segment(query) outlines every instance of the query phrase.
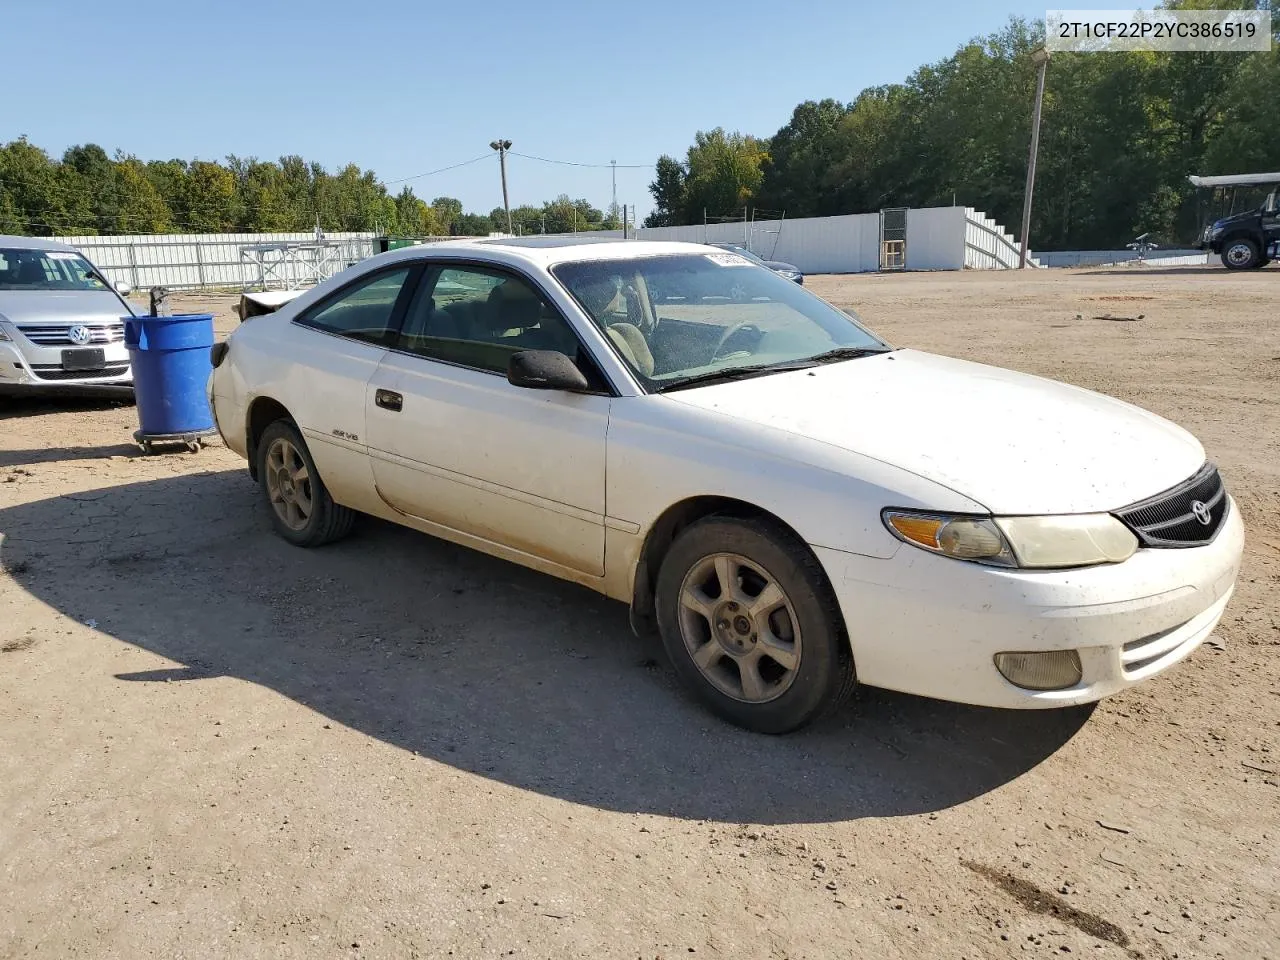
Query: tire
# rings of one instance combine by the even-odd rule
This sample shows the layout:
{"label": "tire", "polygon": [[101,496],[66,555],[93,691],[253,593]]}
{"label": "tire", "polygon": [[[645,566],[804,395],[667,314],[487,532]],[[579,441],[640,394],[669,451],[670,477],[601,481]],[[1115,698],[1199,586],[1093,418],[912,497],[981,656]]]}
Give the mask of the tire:
{"label": "tire", "polygon": [[1248,238],[1235,238],[1224,244],[1220,257],[1223,264],[1226,268],[1234,270],[1254,269],[1263,266],[1265,261],[1261,255],[1258,244]]}
{"label": "tire", "polygon": [[[737,725],[759,733],[780,734],[798,729],[847,700],[856,684],[853,660],[837,605],[822,568],[810,550],[781,525],[764,520],[712,516],[689,526],[678,535],[664,558],[657,578],[655,602],[659,631],[667,653],[678,675],[715,713]],[[727,578],[732,585],[727,592],[720,586]]]}
{"label": "tire", "polygon": [[269,424],[257,443],[258,477],[276,532],[287,541],[300,547],[317,547],[339,540],[350,532],[356,517],[356,512],[333,501],[321,479],[301,434],[292,422],[282,419]]}

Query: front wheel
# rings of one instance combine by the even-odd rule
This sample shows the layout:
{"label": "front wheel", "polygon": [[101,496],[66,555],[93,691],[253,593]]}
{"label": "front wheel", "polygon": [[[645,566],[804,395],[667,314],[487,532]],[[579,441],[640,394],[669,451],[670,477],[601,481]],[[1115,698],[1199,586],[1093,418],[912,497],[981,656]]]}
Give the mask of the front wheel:
{"label": "front wheel", "polygon": [[266,428],[257,445],[259,480],[270,507],[273,525],[279,535],[294,545],[309,547],[320,546],[347,536],[354,522],[355,512],[334,502],[321,479],[305,443],[296,427],[288,420],[277,420]]}
{"label": "front wheel", "polygon": [[836,604],[818,562],[806,546],[779,525],[762,520],[710,517],[685,529],[672,544],[659,571],[655,598],[658,622],[664,646],[680,678],[719,715],[755,732],[778,734],[800,728],[847,698],[855,686],[853,663]]}
{"label": "front wheel", "polygon": [[1263,266],[1264,262],[1259,247],[1254,241],[1244,238],[1240,238],[1228,242],[1223,248],[1220,256],[1223,264],[1226,268],[1236,270],[1257,268]]}

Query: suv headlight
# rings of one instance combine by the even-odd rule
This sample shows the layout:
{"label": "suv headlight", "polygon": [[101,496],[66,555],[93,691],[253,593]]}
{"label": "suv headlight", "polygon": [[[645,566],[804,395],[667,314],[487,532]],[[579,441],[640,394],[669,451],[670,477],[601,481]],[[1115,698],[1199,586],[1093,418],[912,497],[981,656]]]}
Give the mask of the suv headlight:
{"label": "suv headlight", "polygon": [[1036,568],[1068,568],[1120,562],[1131,556],[1139,546],[1136,536],[1111,514],[1068,515],[1033,517],[979,517],[887,509],[882,515],[885,525],[897,538],[914,546],[949,557],[1003,567]]}

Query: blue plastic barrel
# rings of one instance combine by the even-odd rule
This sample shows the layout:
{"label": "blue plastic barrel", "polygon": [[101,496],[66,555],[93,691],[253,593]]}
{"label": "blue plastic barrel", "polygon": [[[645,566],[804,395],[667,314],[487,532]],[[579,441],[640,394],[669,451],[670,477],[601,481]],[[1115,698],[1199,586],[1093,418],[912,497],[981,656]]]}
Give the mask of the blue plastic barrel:
{"label": "blue plastic barrel", "polygon": [[210,348],[214,342],[213,316],[208,314],[159,317],[141,316],[125,317],[125,343],[129,354],[141,437],[168,437],[209,432],[215,427],[206,392],[206,385],[211,372]]}

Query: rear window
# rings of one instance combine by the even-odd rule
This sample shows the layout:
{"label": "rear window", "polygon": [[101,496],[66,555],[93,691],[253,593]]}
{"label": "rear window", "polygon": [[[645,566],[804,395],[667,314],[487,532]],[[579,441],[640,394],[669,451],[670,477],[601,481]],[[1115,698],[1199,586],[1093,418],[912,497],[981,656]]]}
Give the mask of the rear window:
{"label": "rear window", "polygon": [[0,290],[36,290],[71,291],[108,290],[108,286],[103,282],[86,259],[74,251],[38,250],[0,248]]}

